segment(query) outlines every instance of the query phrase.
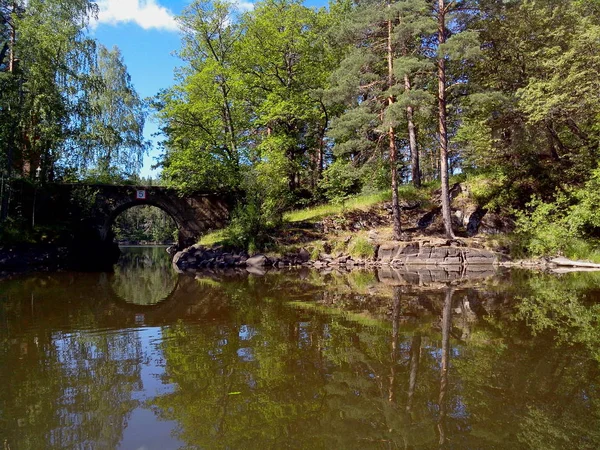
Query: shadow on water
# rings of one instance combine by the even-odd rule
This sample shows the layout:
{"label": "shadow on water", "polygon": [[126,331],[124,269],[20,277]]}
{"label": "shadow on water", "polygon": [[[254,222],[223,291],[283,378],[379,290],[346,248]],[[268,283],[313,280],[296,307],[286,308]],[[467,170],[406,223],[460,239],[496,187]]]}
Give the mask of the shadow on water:
{"label": "shadow on water", "polygon": [[[526,449],[600,448],[600,295],[598,274],[543,275],[526,272],[501,273],[489,278],[487,273],[427,270],[331,272],[326,274],[309,271],[273,272],[261,277],[224,272],[172,277],[160,271],[167,268],[134,253],[126,265],[111,274],[43,274],[0,284],[0,383],[8,388],[0,390],[0,439],[13,449],[28,448],[179,448],[341,448],[345,449],[386,448]],[[129,280],[142,277],[141,287],[130,287]]]}

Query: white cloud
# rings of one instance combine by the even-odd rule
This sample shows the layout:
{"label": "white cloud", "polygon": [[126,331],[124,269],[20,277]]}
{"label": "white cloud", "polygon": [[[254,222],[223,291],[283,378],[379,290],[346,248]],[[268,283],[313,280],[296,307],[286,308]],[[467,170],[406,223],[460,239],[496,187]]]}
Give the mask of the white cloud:
{"label": "white cloud", "polygon": [[243,13],[244,12],[252,11],[254,8],[254,4],[252,1],[244,0],[236,0],[235,3],[237,10]]}
{"label": "white cloud", "polygon": [[97,4],[99,8],[98,19],[94,26],[98,24],[107,24],[116,25],[122,23],[134,23],[145,29],[155,29],[171,31],[177,31],[179,28],[172,12],[163,6],[159,5],[155,0],[98,0]]}

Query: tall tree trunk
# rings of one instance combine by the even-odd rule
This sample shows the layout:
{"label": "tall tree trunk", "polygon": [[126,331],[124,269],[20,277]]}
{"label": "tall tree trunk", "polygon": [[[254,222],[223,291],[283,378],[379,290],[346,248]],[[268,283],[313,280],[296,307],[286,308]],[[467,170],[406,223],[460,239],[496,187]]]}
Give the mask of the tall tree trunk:
{"label": "tall tree trunk", "polygon": [[[417,142],[417,134],[416,127],[414,123],[414,111],[412,106],[408,105],[406,108],[406,112],[408,128],[409,144],[411,159],[411,176],[413,185],[417,188],[421,186],[421,178],[418,147]],[[404,77],[405,92],[409,92],[411,88],[410,79],[406,73]]]}
{"label": "tall tree trunk", "polygon": [[[9,204],[13,165],[14,152],[16,129],[16,120],[11,117],[9,140],[7,147],[6,160],[6,175],[4,182],[1,201],[0,202],[0,222],[4,222],[8,217]],[[17,3],[13,1],[11,19],[8,24],[10,28],[10,41],[8,49],[9,53],[8,71],[13,75],[15,68],[15,50],[16,38],[15,19],[17,12]],[[21,96],[21,82],[19,82],[19,96]],[[8,108],[9,114],[11,111],[10,104]]]}
{"label": "tall tree trunk", "polygon": [[237,168],[239,165],[239,160],[237,146],[237,142],[235,132],[235,128],[231,111],[230,104],[228,97],[228,89],[225,83],[221,83],[220,87],[223,99],[223,111],[225,126],[225,132],[229,137],[229,153],[230,157]]}
{"label": "tall tree trunk", "polygon": [[15,63],[16,59],[15,56],[16,34],[15,20],[17,13],[17,5],[14,1],[12,5],[12,10],[11,19],[8,24],[10,28],[9,58],[8,71],[11,73],[13,73],[15,69]]}
{"label": "tall tree trunk", "polygon": [[[401,240],[402,236],[400,209],[398,194],[398,181],[397,164],[398,154],[395,135],[395,130],[393,126],[390,126],[388,131],[389,143],[389,148],[391,175],[392,203],[393,229],[393,240]],[[388,19],[388,24],[387,47],[388,73],[388,88],[392,88],[394,79],[393,70],[393,58],[392,33],[392,20]],[[395,100],[391,93],[388,98],[388,106],[391,106]],[[391,8],[389,1],[388,8]]]}
{"label": "tall tree trunk", "polygon": [[316,163],[316,169],[315,186],[321,178],[324,166],[325,135],[327,131],[329,124],[329,115],[327,109],[321,98],[319,101],[320,105],[324,114],[323,122],[323,126],[321,129],[319,137],[319,142]]}
{"label": "tall tree trunk", "polygon": [[[438,56],[438,107],[440,151],[440,170],[441,188],[442,210],[443,219],[446,236],[449,238],[455,238],[452,228],[449,188],[448,159],[447,113],[446,108],[446,76],[445,59],[441,52]],[[446,9],[445,0],[438,0],[438,9],[437,13],[438,25],[438,48],[446,42],[445,27],[445,21]]]}
{"label": "tall tree trunk", "polygon": [[449,285],[446,290],[442,318],[442,334],[441,357],[440,382],[440,390],[438,402],[439,410],[438,430],[439,436],[439,442],[440,446],[444,445],[446,441],[445,422],[447,411],[448,375],[450,352],[450,335],[452,319],[451,317],[452,311],[452,299],[454,288]]}
{"label": "tall tree trunk", "polygon": [[[3,183],[2,198],[0,202],[0,222],[4,222],[8,217],[8,212],[10,205],[10,193],[12,186],[12,177],[16,130],[17,126],[17,120],[13,117],[10,118],[10,131],[6,154],[6,176]],[[15,47],[17,35],[15,27],[15,19],[17,15],[17,3],[13,1],[11,19],[8,24],[10,28],[10,42],[8,48],[8,71],[13,75],[15,70]],[[22,91],[22,81],[19,79],[19,110],[20,110]],[[12,109],[9,103],[8,110],[10,115]]]}

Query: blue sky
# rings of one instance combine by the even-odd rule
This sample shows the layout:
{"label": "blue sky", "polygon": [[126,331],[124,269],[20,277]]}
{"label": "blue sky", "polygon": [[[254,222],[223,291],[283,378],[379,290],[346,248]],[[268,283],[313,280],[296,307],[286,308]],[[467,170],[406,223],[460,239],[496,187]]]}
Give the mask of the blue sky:
{"label": "blue sky", "polygon": [[[172,54],[180,48],[180,38],[174,17],[179,14],[189,2],[188,0],[96,0],[99,7],[98,21],[92,24],[89,33],[107,48],[119,47],[121,51],[134,85],[141,97],[152,97],[160,90],[170,86],[174,83],[173,76],[175,67],[180,66],[182,62]],[[157,139],[151,136],[158,131],[157,124],[149,117],[144,132],[146,138],[153,141],[153,147],[144,160],[141,176],[156,176],[157,172],[149,170],[158,155],[156,144]],[[252,2],[248,0],[237,0],[240,10],[248,10],[252,8]],[[305,4],[310,6],[326,4],[326,0],[308,0]]]}
{"label": "blue sky", "polygon": [[[100,43],[109,48],[116,46],[120,48],[134,85],[141,97],[154,96],[159,90],[173,85],[174,68],[182,64],[173,53],[180,47],[180,37],[178,33],[174,16],[179,14],[186,5],[186,1],[174,0],[162,1],[161,5],[156,1],[132,0],[98,0],[100,10],[98,22],[92,25],[90,32]],[[145,136],[153,141],[153,147],[145,158],[141,176],[156,175],[156,171],[151,171],[150,168],[159,154],[155,144],[157,139],[151,135],[158,131],[157,124],[149,117],[145,127]]]}

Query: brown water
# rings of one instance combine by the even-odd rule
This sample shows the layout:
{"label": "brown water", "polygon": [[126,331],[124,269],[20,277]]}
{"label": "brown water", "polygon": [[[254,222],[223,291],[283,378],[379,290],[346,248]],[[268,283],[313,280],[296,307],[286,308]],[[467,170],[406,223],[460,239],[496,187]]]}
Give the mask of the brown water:
{"label": "brown water", "polygon": [[385,449],[600,448],[600,276],[594,274],[544,275],[516,272],[485,279],[482,274],[393,273],[389,271],[322,274],[304,271],[272,273],[262,277],[227,274],[176,275],[171,271],[162,249],[130,249],[114,274],[65,273],[33,275],[0,283],[0,450],[43,449]]}

